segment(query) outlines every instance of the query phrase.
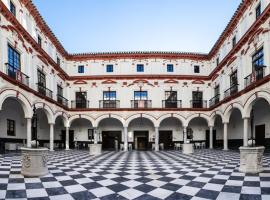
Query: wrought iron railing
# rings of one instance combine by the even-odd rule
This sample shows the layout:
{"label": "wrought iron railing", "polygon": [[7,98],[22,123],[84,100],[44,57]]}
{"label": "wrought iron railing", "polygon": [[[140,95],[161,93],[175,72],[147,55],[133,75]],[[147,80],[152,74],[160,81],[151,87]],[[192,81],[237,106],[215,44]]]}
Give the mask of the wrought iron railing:
{"label": "wrought iron railing", "polygon": [[52,99],[53,97],[53,92],[49,89],[44,86],[40,83],[37,83],[37,90],[39,93],[40,94],[44,96],[48,97]]}
{"label": "wrought iron railing", "polygon": [[120,101],[118,100],[100,100],[99,103],[99,108],[106,109],[107,109],[110,108],[108,109],[119,108],[120,106]]}
{"label": "wrought iron railing", "polygon": [[207,101],[205,100],[192,100],[190,101],[191,107],[192,108],[207,108]]}
{"label": "wrought iron railing", "polygon": [[224,98],[230,97],[231,96],[237,93],[238,92],[238,88],[239,84],[234,84],[236,85],[232,85],[229,89],[225,90],[224,94]]}
{"label": "wrought iron railing", "polygon": [[151,108],[152,106],[152,101],[150,100],[131,100],[131,108],[136,108],[134,109],[143,108]]}
{"label": "wrought iron railing", "polygon": [[74,109],[78,109],[89,108],[89,101],[87,100],[74,100],[76,101],[71,101],[71,108]]}
{"label": "wrought iron railing", "polygon": [[181,108],[182,106],[182,101],[180,100],[163,100],[162,103],[162,107],[165,108]]}
{"label": "wrought iron railing", "polygon": [[220,94],[217,94],[216,96],[209,100],[209,106],[211,107],[215,105],[220,102]]}
{"label": "wrought iron railing", "polygon": [[253,83],[262,79],[265,77],[265,69],[266,68],[262,67],[256,70],[252,73],[248,75],[248,76],[244,78],[245,86],[245,88],[252,84]]}
{"label": "wrought iron railing", "polygon": [[28,76],[20,71],[20,70],[16,68],[8,63],[6,63],[6,74],[10,77],[27,86],[29,86],[29,76]]}
{"label": "wrought iron railing", "polygon": [[61,95],[59,94],[57,94],[57,102],[61,104],[66,107],[68,107],[68,100]]}

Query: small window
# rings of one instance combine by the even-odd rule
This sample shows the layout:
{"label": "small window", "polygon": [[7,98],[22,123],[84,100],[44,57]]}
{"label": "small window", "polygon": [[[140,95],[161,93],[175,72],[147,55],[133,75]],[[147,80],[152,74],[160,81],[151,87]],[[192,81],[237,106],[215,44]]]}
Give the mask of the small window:
{"label": "small window", "polygon": [[15,121],[13,120],[7,119],[7,135],[10,136],[15,136],[15,127],[16,129],[15,125]]}
{"label": "small window", "polygon": [[94,129],[88,129],[88,140],[93,141],[94,139]]}
{"label": "small window", "polygon": [[10,2],[10,11],[16,18],[16,8],[13,2],[11,0]]}
{"label": "small window", "polygon": [[260,17],[261,13],[261,4],[260,2],[256,8],[256,19]]}
{"label": "small window", "polygon": [[57,57],[57,65],[60,66],[61,62],[61,61],[59,57]]}
{"label": "small window", "polygon": [[219,64],[219,57],[217,57],[216,60],[216,66],[220,65]]}
{"label": "small window", "polygon": [[84,67],[85,66],[82,65],[78,66],[78,73],[84,73]]}
{"label": "small window", "polygon": [[113,65],[107,65],[106,68],[106,72],[110,72],[108,73],[113,72]]}
{"label": "small window", "polygon": [[168,64],[167,67],[167,72],[174,72],[174,68],[173,64]]}
{"label": "small window", "polygon": [[38,44],[41,48],[42,46],[42,39],[40,35],[38,35]]}
{"label": "small window", "polygon": [[196,65],[194,67],[194,73],[200,73],[200,66]]}
{"label": "small window", "polygon": [[144,65],[142,64],[138,64],[137,67],[137,72],[144,72]]}
{"label": "small window", "polygon": [[236,36],[234,36],[232,40],[232,47],[235,47],[236,43]]}

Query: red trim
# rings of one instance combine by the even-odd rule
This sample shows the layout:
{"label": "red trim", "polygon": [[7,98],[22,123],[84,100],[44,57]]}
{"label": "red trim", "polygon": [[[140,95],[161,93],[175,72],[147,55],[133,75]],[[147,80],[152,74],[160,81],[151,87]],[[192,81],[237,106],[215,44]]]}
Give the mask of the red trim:
{"label": "red trim", "polygon": [[74,82],[72,83],[74,84],[87,84],[87,82],[82,80],[78,80]]}

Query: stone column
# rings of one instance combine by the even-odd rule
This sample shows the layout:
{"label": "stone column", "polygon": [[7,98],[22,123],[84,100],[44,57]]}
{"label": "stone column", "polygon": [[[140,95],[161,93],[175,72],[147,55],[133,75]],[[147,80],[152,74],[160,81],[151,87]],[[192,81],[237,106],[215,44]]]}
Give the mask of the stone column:
{"label": "stone column", "polygon": [[213,149],[213,127],[211,126],[208,128],[210,129],[209,134],[209,148],[212,149]]}
{"label": "stone column", "polygon": [[228,127],[228,123],[224,123],[224,130],[223,145],[224,146],[223,150],[228,150],[228,132],[227,131]]}
{"label": "stone column", "polygon": [[54,124],[50,124],[50,151],[53,151],[54,149]]}
{"label": "stone column", "polygon": [[128,128],[126,127],[124,127],[124,151],[128,151]]}
{"label": "stone column", "polygon": [[183,134],[184,142],[183,140],[184,144],[187,143],[187,127],[184,126],[183,129]]}
{"label": "stone column", "polygon": [[69,127],[66,127],[66,138],[65,145],[66,143],[65,147],[66,145],[66,150],[69,150]]}
{"label": "stone column", "polygon": [[98,131],[96,126],[95,128],[94,126],[94,144],[98,144],[98,136],[97,131]]}
{"label": "stone column", "polygon": [[27,147],[30,148],[31,148],[31,142],[32,138],[31,131],[31,125],[32,121],[31,123],[32,119],[30,118],[25,119],[27,120]]}
{"label": "stone column", "polygon": [[249,118],[245,118],[243,119],[244,121],[244,126],[243,141],[243,146],[247,147],[248,145],[248,126]]}
{"label": "stone column", "polygon": [[159,151],[159,127],[155,127],[155,151]]}

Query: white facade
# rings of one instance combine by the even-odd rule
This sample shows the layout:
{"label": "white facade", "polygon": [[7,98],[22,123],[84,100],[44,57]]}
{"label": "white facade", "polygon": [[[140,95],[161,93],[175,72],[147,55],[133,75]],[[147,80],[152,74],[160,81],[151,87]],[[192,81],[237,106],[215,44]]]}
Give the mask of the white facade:
{"label": "white facade", "polygon": [[[32,110],[34,106],[38,108],[39,127],[38,131],[40,140],[53,148],[53,141],[60,144],[63,140],[63,134],[69,130],[74,131],[74,141],[83,142],[93,142],[88,136],[88,129],[94,129],[96,134],[104,131],[121,132],[121,142],[127,145],[128,141],[137,147],[135,131],[148,131],[148,142],[154,143],[159,131],[172,131],[172,142],[184,142],[183,132],[189,127],[193,129],[193,140],[201,142],[207,140],[206,131],[213,128],[216,133],[216,144],[221,143],[226,150],[228,141],[234,144],[244,140],[244,144],[251,135],[250,118],[250,110],[254,108],[254,133],[257,125],[265,125],[265,138],[270,138],[269,115],[269,108],[270,97],[269,93],[270,41],[269,25],[270,21],[270,0],[252,1],[244,0],[216,44],[208,54],[200,54],[169,52],[131,52],[84,54],[69,55],[51,32],[43,20],[38,16],[38,12],[30,1],[12,0],[0,0],[0,7],[0,70],[1,74],[0,81],[0,138],[8,142],[29,142],[31,134],[30,120],[32,116]],[[7,69],[9,45],[20,54],[20,66],[17,70],[15,79],[10,76]],[[263,47],[263,76],[258,79],[254,78],[255,74],[252,58]],[[147,91],[147,98],[150,102],[146,108],[134,108],[131,101],[135,100],[134,91]],[[105,109],[102,104],[104,91],[115,91],[118,105]],[[166,91],[177,91],[178,106],[171,108],[164,106]],[[82,108],[75,107],[76,92],[86,92],[86,99],[90,103]],[[45,77],[46,94],[39,94],[37,85],[39,81],[38,70],[42,71]],[[15,136],[7,136],[7,119],[15,121],[16,127]],[[237,91],[232,94],[231,90],[227,91],[231,86],[231,74],[237,70]],[[201,104],[197,105],[192,104],[193,94],[197,90],[202,92]],[[68,101],[68,105],[63,105],[63,98],[60,102],[57,85],[63,88],[62,96]],[[29,77],[29,84],[22,80],[21,72]],[[140,64],[144,66],[144,72],[138,72],[136,68]],[[15,7],[16,16],[12,15],[10,1]],[[107,65],[113,65],[113,72],[107,72]],[[173,64],[173,71],[168,73],[167,66]],[[79,74],[78,67],[84,65],[84,72]],[[261,9],[261,14],[256,17],[259,4]],[[195,73],[194,66],[199,66],[199,73]],[[215,88],[219,84],[219,91],[215,93]],[[215,120],[219,115],[221,119]],[[102,141],[101,135],[98,140]],[[218,97],[213,99],[219,93]]]}

